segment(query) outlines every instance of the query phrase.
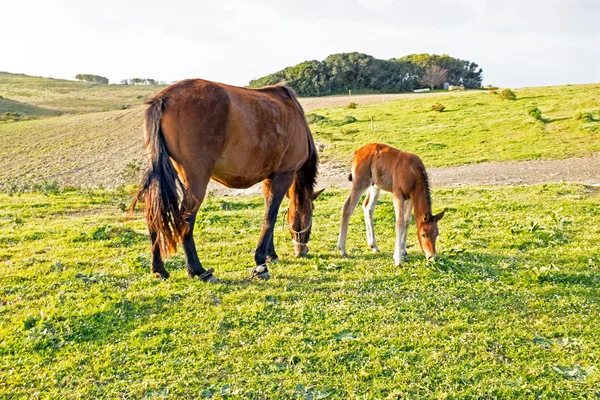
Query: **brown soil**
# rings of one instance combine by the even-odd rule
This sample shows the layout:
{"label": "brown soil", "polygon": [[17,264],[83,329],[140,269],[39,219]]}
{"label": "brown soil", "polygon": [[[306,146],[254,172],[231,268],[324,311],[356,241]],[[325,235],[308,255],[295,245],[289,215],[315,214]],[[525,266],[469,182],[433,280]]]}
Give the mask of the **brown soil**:
{"label": "brown soil", "polygon": [[[543,160],[512,162],[493,162],[442,168],[429,168],[428,173],[433,187],[451,187],[477,185],[529,185],[545,183],[558,183],[562,182],[577,183],[596,186],[600,186],[600,152],[588,157],[559,160]],[[339,163],[326,163],[321,166],[317,187],[331,187],[350,188],[352,183],[348,181],[349,166]],[[260,185],[256,185],[251,188],[242,190],[232,190],[211,182],[209,188],[214,194],[231,195],[252,195],[262,193]]]}

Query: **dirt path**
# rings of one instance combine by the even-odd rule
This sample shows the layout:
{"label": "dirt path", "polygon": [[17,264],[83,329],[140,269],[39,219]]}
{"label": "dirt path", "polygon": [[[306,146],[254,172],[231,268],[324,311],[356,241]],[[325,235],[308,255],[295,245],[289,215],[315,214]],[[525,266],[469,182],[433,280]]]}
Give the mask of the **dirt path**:
{"label": "dirt path", "polygon": [[462,96],[467,94],[471,94],[478,91],[469,90],[462,92],[436,92],[414,93],[388,94],[352,95],[353,96],[342,95],[319,97],[312,97],[298,98],[305,111],[309,111],[317,109],[346,106],[351,102],[359,104],[367,104],[392,101],[398,100],[413,99],[421,97],[429,97],[433,98],[445,96]]}
{"label": "dirt path", "polygon": [[[559,182],[582,183],[588,185],[600,186],[600,152],[589,157],[558,160],[544,160],[513,162],[493,162],[442,168],[429,168],[428,173],[433,187],[451,187],[475,185],[528,185]],[[349,167],[340,163],[329,163],[321,166],[318,187],[331,187],[350,188],[351,184],[347,179]],[[262,193],[261,186],[257,185],[247,189],[239,190],[227,189],[218,184],[211,182],[208,190],[215,194],[228,195],[254,195]]]}

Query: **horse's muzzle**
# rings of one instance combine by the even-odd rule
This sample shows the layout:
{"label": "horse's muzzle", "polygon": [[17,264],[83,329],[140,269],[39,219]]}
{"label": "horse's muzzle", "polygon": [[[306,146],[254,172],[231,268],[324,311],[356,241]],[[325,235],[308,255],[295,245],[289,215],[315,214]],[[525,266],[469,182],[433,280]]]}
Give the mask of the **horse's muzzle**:
{"label": "horse's muzzle", "polygon": [[308,253],[309,249],[308,245],[304,244],[295,244],[294,247],[294,253],[297,258],[306,256]]}

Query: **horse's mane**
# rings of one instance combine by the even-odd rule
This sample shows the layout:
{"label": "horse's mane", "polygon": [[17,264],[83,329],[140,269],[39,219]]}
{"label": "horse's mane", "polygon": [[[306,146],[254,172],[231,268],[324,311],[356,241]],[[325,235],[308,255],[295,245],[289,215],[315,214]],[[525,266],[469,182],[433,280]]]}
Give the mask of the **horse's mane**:
{"label": "horse's mane", "polygon": [[428,207],[431,211],[432,204],[431,199],[430,186],[427,172],[423,163],[419,157],[415,156],[413,159],[413,164],[420,173],[423,184],[423,186]]}
{"label": "horse's mane", "polygon": [[316,184],[316,179],[318,171],[318,156],[315,144],[307,122],[304,111],[296,96],[295,92],[284,82],[283,82],[273,86],[282,88],[292,100],[301,114],[305,125],[309,149],[309,154],[307,160],[298,171],[295,178],[296,183],[301,187],[305,185],[311,185],[313,191]]}

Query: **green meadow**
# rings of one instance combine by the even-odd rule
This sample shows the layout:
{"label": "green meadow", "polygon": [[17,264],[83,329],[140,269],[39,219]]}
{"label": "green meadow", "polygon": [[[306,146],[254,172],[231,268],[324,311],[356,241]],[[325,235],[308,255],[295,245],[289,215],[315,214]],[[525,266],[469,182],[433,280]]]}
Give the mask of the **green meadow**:
{"label": "green meadow", "polygon": [[[384,193],[375,212],[375,229],[381,253],[373,255],[367,247],[361,209],[357,209],[350,223],[347,258],[340,257],[336,247],[341,208],[348,191],[329,187],[317,201],[308,258],[294,259],[290,235],[283,223],[284,201],[274,236],[280,262],[271,266],[271,281],[251,281],[249,275],[264,210],[261,197],[207,196],[196,223],[195,238],[203,266],[214,269],[222,283],[211,285],[187,278],[182,251],[166,261],[172,278],[160,281],[150,274],[149,239],[140,209],[130,219],[124,211],[131,201],[134,183],[143,163],[141,122],[144,100],[160,90],[160,86],[103,85],[0,73],[0,117],[9,113],[0,123],[0,222],[0,399],[171,399],[224,398],[283,399],[510,398],[519,399],[600,398],[600,192],[597,187],[569,184],[526,186],[433,188],[434,211],[448,210],[440,225],[436,263],[427,264],[416,240],[414,222],[409,229],[409,254],[402,267],[393,267],[394,215],[391,197]],[[561,159],[600,152],[600,84],[515,89],[516,100],[502,100],[496,93],[478,92],[411,97],[391,102],[308,110],[312,131],[322,150],[321,160],[348,164],[354,149],[376,140],[419,154],[427,166],[445,166],[504,160]],[[436,102],[445,107],[441,113],[431,109]]]}
{"label": "green meadow", "polygon": [[[377,141],[419,154],[428,166],[445,166],[494,161],[547,159],[560,159],[591,154],[600,150],[600,84],[567,86],[526,88],[515,90],[516,100],[503,100],[499,95],[486,92],[476,92],[457,95],[438,96],[433,98],[419,97],[407,100],[356,106],[356,108],[342,107],[310,111],[311,128],[317,140],[327,145],[324,152],[324,159],[349,160],[359,145]],[[537,119],[528,114],[533,107],[541,111],[541,118]],[[445,107],[443,112],[432,111],[432,105],[439,103]]]}
{"label": "green meadow", "polygon": [[0,194],[0,398],[217,398],[289,398],[308,399],[383,398],[597,398],[600,394],[600,276],[600,194],[596,188],[574,185],[546,185],[526,187],[480,187],[433,190],[434,211],[449,208],[441,223],[437,262],[427,265],[416,241],[414,223],[409,230],[409,257],[400,269],[393,266],[394,223],[391,196],[382,194],[375,216],[380,254],[372,254],[367,247],[360,209],[352,217],[348,241],[349,258],[341,258],[335,249],[341,206],[347,193],[338,189],[327,190],[317,202],[309,258],[293,259],[289,233],[278,223],[275,241],[281,261],[270,268],[273,278],[267,282],[249,281],[249,271],[263,213],[262,199],[255,197],[208,197],[197,220],[196,239],[204,267],[213,267],[223,283],[211,285],[187,278],[181,251],[166,263],[172,278],[161,282],[149,274],[150,255],[147,233],[139,210],[129,221],[122,210],[132,197],[126,190],[66,191],[54,186],[42,187],[37,193]]}

